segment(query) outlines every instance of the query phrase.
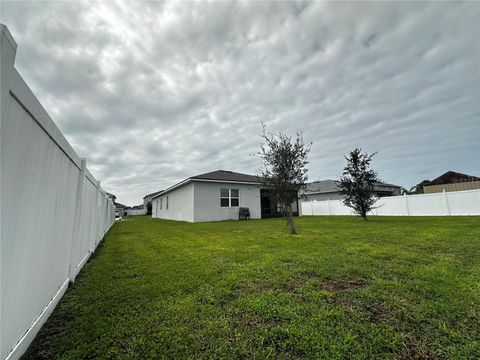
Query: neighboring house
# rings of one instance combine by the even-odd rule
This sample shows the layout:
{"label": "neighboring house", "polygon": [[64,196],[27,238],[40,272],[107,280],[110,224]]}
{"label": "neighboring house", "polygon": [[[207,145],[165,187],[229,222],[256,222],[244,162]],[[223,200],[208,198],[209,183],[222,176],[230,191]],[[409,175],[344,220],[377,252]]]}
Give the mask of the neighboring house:
{"label": "neighboring house", "polygon": [[[307,184],[306,189],[301,192],[301,201],[307,201],[316,200],[318,201],[343,199],[345,196],[341,192],[338,181],[334,180],[324,180],[310,183]],[[374,184],[374,192],[379,197],[400,195],[400,191],[401,187],[396,185],[379,182]]]}
{"label": "neighboring house", "polygon": [[111,199],[114,204],[115,202],[117,197],[113,194],[108,192],[106,192],[107,197]]}
{"label": "neighboring house", "polygon": [[115,216],[116,218],[120,218],[124,216],[125,214],[125,210],[127,207],[127,206],[120,203],[114,202],[115,208],[116,208],[115,212]]}
{"label": "neighboring house", "polygon": [[446,192],[455,191],[469,190],[480,189],[480,177],[473,176],[451,171],[449,171],[431,181],[425,181],[423,188],[424,193],[436,193],[446,191]]}
{"label": "neighboring house", "polygon": [[127,207],[127,206],[116,202],[117,197],[114,194],[107,192],[107,196],[110,198],[113,203],[115,207],[115,217],[118,218],[122,218],[125,214],[125,210]]}
{"label": "neighboring house", "polygon": [[143,197],[143,206],[146,211],[147,214],[149,210],[149,206],[151,205],[152,196],[153,197],[162,192],[164,190],[160,190],[153,193],[148,194]]}
{"label": "neighboring house", "polygon": [[[181,220],[191,222],[217,221],[224,220],[239,220],[239,207],[250,209],[250,218],[257,219],[267,217],[283,216],[282,210],[270,197],[267,190],[263,189],[261,178],[251,175],[222,170],[218,170],[188,178],[153,196],[152,201],[152,217],[173,220]],[[293,204],[294,215],[298,215],[298,202]]]}

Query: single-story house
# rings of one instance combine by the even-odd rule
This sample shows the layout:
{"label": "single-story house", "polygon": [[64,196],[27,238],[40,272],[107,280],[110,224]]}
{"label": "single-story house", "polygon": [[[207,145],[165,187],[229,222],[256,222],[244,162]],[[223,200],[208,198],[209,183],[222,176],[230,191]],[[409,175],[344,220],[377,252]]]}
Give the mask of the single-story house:
{"label": "single-story house", "polygon": [[[310,183],[307,184],[305,190],[301,191],[302,199],[304,201],[317,200],[317,201],[342,199],[346,196],[341,193],[338,180],[324,180]],[[401,195],[401,187],[396,185],[381,182],[377,182],[374,186],[375,194],[379,197],[392,196]]]}
{"label": "single-story house", "polygon": [[465,174],[452,171],[448,171],[435,179],[431,181],[427,180],[423,182],[423,189],[424,193],[436,193],[446,191],[446,192],[455,191],[471,190],[480,189],[480,177]]}
{"label": "single-story house", "polygon": [[[152,197],[152,217],[156,218],[194,222],[229,220],[239,220],[239,208],[248,208],[250,213],[250,219],[256,219],[283,215],[282,209],[270,197],[267,190],[263,188],[261,178],[256,176],[223,170],[219,170],[191,177],[190,177],[168,188]],[[298,201],[293,204],[294,215],[298,215]]]}
{"label": "single-story house", "polygon": [[149,216],[151,213],[151,201],[154,196],[162,192],[164,190],[160,190],[146,195],[143,197],[143,206],[145,210],[146,208],[146,212]]}

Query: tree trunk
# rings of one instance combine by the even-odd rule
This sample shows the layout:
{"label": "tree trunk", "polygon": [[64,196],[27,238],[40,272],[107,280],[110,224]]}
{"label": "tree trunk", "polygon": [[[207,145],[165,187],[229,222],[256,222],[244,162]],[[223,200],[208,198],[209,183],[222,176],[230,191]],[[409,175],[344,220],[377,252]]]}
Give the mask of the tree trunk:
{"label": "tree trunk", "polygon": [[293,217],[293,212],[291,204],[289,204],[288,207],[288,218],[287,223],[291,234],[297,234],[297,232]]}
{"label": "tree trunk", "polygon": [[363,210],[361,215],[364,221],[367,221],[367,211],[365,210]]}

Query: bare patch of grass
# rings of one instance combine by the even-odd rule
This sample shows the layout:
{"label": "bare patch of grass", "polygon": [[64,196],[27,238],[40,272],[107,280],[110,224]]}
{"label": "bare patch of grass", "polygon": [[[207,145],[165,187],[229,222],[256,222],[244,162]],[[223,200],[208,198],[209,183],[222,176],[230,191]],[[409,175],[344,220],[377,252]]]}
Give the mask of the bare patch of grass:
{"label": "bare patch of grass", "polygon": [[417,334],[409,334],[403,344],[403,346],[399,355],[399,359],[415,359],[436,360],[445,359],[445,357],[440,355],[436,354],[428,348],[428,337]]}
{"label": "bare patch of grass", "polygon": [[320,280],[319,276],[317,274],[309,272],[301,272],[303,273],[296,274],[283,284],[283,291],[291,293],[295,293],[300,288],[307,284],[310,280]]}
{"label": "bare patch of grass", "polygon": [[389,320],[396,317],[396,315],[395,310],[391,307],[387,305],[383,304],[381,304],[372,308],[370,312],[370,321],[374,323],[376,323],[384,321]]}
{"label": "bare patch of grass", "polygon": [[239,326],[245,328],[250,328],[267,327],[279,325],[282,322],[278,319],[274,318],[266,318],[258,314],[238,314],[233,317],[233,322],[235,326]]}
{"label": "bare patch of grass", "polygon": [[336,293],[350,290],[357,289],[365,287],[370,284],[369,280],[359,277],[351,278],[328,279],[324,280],[322,284],[322,288],[326,291]]}

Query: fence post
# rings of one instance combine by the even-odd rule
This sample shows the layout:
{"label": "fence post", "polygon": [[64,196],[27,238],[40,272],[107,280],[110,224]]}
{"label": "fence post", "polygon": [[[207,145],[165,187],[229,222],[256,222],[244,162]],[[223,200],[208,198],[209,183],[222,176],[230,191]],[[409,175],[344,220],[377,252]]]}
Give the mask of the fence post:
{"label": "fence post", "polygon": [[98,239],[97,240],[98,233],[99,213],[99,204],[98,206],[100,191],[100,185],[101,181],[98,181],[96,187],[97,188],[96,195],[95,207],[94,228],[94,236],[93,236],[91,245],[91,249],[90,249],[92,253],[95,251]]}
{"label": "fence post", "polygon": [[74,258],[74,244],[80,241],[81,217],[83,199],[84,187],[86,172],[86,159],[82,158],[81,161],[79,179],[77,189],[75,204],[74,217],[73,232],[72,236],[70,240],[70,251],[68,271],[68,276],[71,282],[73,282],[74,278],[73,276],[75,268],[75,264],[72,263]]}
{"label": "fence post", "polygon": [[447,210],[447,215],[450,216],[451,214],[451,213],[449,205],[448,197],[447,193],[445,189],[443,189],[443,193],[445,201],[446,208]]}
{"label": "fence post", "polygon": [[406,194],[404,192],[404,197],[405,201],[406,213],[408,217],[410,214],[409,206],[408,202],[408,198]]}
{"label": "fence post", "polygon": [[104,199],[105,206],[104,211],[104,226],[102,230],[103,236],[106,234],[109,222],[108,211],[109,203],[107,194],[105,192]]}
{"label": "fence post", "polygon": [[0,96],[1,112],[1,130],[2,136],[5,132],[4,127],[7,117],[8,107],[10,94],[9,91],[11,84],[11,79],[14,72],[14,67],[17,45],[11,34],[6,26],[0,23],[0,58],[1,86]]}

